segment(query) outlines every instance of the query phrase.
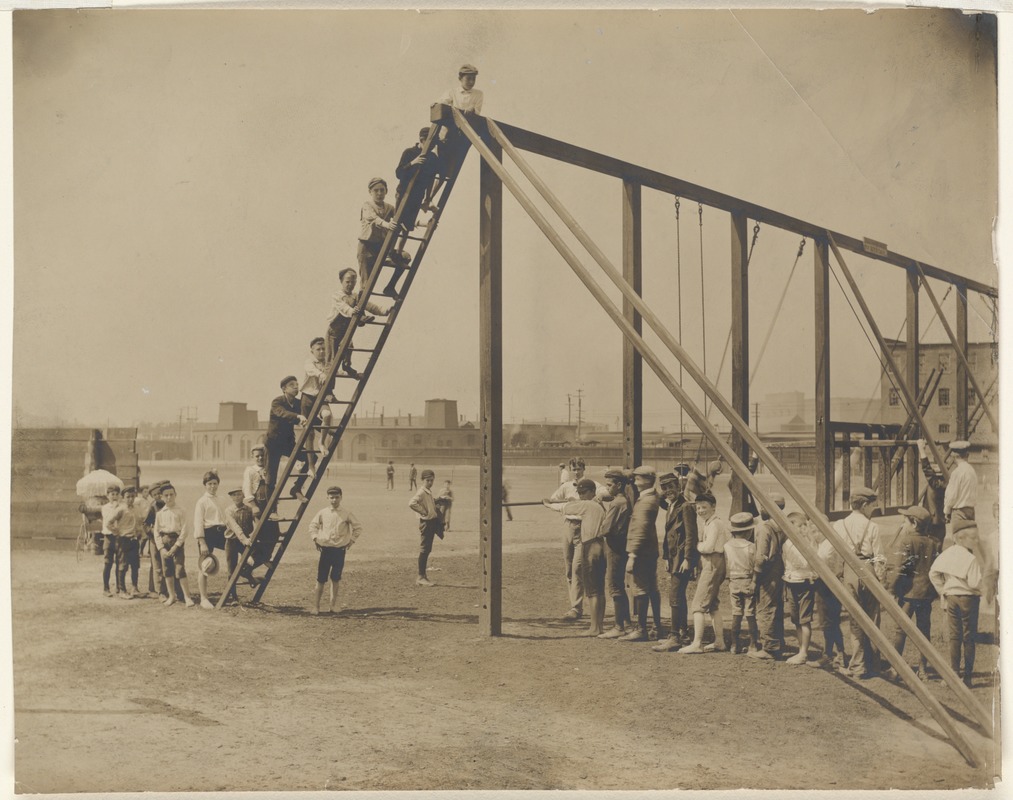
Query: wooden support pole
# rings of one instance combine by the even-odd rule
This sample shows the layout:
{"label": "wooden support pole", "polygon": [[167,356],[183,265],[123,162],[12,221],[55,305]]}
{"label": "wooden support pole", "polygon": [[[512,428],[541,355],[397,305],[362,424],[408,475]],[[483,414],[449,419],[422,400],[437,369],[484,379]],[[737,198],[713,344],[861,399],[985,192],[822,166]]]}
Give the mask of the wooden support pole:
{"label": "wooden support pole", "polygon": [[938,466],[945,479],[949,480],[949,470],[945,463],[941,452],[919,409],[905,378],[901,373],[895,359],[852,274],[835,243],[832,234],[828,234],[828,240],[837,261],[859,305],[894,378],[908,411],[916,417],[921,428],[922,434],[930,448]]}
{"label": "wooden support pole", "polygon": [[[546,219],[474,131],[462,113],[453,109],[455,122],[483,158],[494,170],[531,218],[614,322],[634,344],[655,373],[745,484],[754,497],[792,541],[892,665],[911,690],[930,712],[968,762],[976,766],[979,761],[968,743],[937,700],[916,677],[910,667],[875,623],[867,616],[858,602],[819,558],[812,543],[800,535],[728,444],[601,288]],[[661,340],[715,404],[728,422],[739,431],[757,454],[761,462],[831,543],[844,561],[868,586],[881,605],[936,669],[947,684],[969,708],[986,735],[991,735],[993,719],[978,701],[874,576],[868,565],[856,556],[850,544],[845,542],[813,505],[808,496],[797,487],[781,464],[741,418],[647,305],[628,288],[619,271],[606,261],[605,270],[609,278],[634,305]],[[490,126],[491,132],[520,166],[513,147]]]}
{"label": "wooden support pole", "polygon": [[[732,353],[731,375],[732,383],[731,405],[747,424],[750,418],[749,375],[749,295],[747,217],[734,212],[731,216],[731,331]],[[733,472],[730,480],[731,502],[731,513],[737,513],[746,509],[746,489]],[[731,446],[742,462],[749,464],[749,447],[740,434],[732,430]]]}
{"label": "wooden support pole", "polygon": [[828,247],[825,238],[814,239],[814,268],[815,320],[814,324],[815,354],[815,401],[816,505],[824,514],[832,511],[835,494],[834,471],[835,467],[834,438],[830,426],[831,369],[830,356],[830,271]]}
{"label": "wooden support pole", "polygon": [[[907,316],[907,336],[905,369],[907,382],[916,396],[915,405],[920,408],[920,388],[919,379],[920,355],[919,336],[920,326],[919,303],[919,277],[914,271],[908,270],[907,275],[906,294]],[[904,471],[904,492],[898,492],[899,502],[904,503],[910,502],[914,505],[918,496],[918,477],[919,469],[917,464],[909,460]]]}
{"label": "wooden support pole", "polygon": [[[480,558],[481,562],[480,633],[485,636],[501,635],[502,612],[502,389],[502,183],[486,160],[482,160],[480,175],[480,241],[479,264],[480,289],[479,304],[480,319],[481,425],[482,443],[480,477]],[[502,156],[497,145],[493,153],[498,161]]]}
{"label": "wooden support pole", "polygon": [[[971,371],[963,363],[959,363],[956,373],[955,389],[956,395],[956,431],[959,439],[965,439],[970,435],[967,402],[968,377]],[[965,286],[958,284],[956,295],[956,332],[955,336],[948,330],[954,343],[955,350],[959,353],[966,354],[968,345],[968,323],[967,308],[968,304],[967,291]],[[989,411],[985,397],[979,392],[983,409],[989,416],[993,426],[993,431],[998,433],[998,427],[994,418]],[[945,318],[940,311],[939,316],[945,322]]]}
{"label": "wooden support pole", "polygon": [[[630,342],[623,338],[623,458],[626,469],[642,465],[643,455],[643,370],[642,359]],[[624,180],[622,188],[623,262],[623,277],[637,295],[642,295],[642,218],[641,187],[635,183]],[[629,301],[624,299],[623,304],[624,316],[638,333],[642,333],[642,318]]]}

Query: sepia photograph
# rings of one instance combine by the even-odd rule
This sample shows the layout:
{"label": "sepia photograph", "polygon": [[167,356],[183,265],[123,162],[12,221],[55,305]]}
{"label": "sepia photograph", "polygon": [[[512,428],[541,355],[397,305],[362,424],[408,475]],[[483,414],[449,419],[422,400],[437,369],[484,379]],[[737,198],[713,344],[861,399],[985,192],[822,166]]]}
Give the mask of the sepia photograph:
{"label": "sepia photograph", "polygon": [[13,256],[10,541],[13,784],[16,795],[570,790],[583,792],[1001,790],[999,378],[999,14],[948,9],[276,9],[238,8],[25,8],[11,13]]}

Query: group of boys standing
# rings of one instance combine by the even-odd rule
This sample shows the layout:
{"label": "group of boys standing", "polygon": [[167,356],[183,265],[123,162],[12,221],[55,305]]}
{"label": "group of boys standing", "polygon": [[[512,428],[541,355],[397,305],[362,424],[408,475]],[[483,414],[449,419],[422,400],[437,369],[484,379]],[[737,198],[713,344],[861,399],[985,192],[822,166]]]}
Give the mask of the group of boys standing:
{"label": "group of boys standing", "polygon": [[[850,621],[852,646],[846,654],[841,626],[842,605],[800,550],[764,509],[757,517],[747,512],[735,513],[726,521],[717,512],[712,486],[722,464],[714,461],[705,472],[683,465],[659,477],[651,466],[604,472],[604,485],[584,477],[585,463],[573,461],[557,491],[542,503],[562,513],[565,522],[564,556],[570,604],[563,620],[580,620],[585,598],[589,605],[590,635],[627,642],[658,640],[653,651],[692,654],[729,651],[757,658],[841,670],[856,678],[896,677],[855,618]],[[872,520],[878,493],[863,486],[850,492],[850,514],[832,526],[859,559],[864,560],[928,639],[932,604],[937,595],[947,617],[951,667],[971,686],[980,597],[985,585],[974,518],[976,479],[966,460],[968,443],[960,440],[949,445],[957,460],[943,504],[950,529],[946,549],[929,509],[917,505],[903,510],[904,524],[889,555],[884,552],[880,529]],[[878,627],[881,609],[875,595],[813,522],[795,510],[787,515],[797,534],[807,540]],[[663,639],[658,560],[663,558],[669,579],[670,630]],[[798,651],[787,658],[783,625],[786,597],[798,642]],[[720,591],[727,577],[731,616],[731,644],[726,643]],[[824,649],[817,659],[808,658],[813,626],[823,630]],[[604,630],[605,592],[612,598],[615,616],[613,628]],[[902,654],[906,637],[899,625],[892,644]],[[925,681],[930,673],[923,655],[917,673]],[[660,545],[655,523],[663,511],[664,533]],[[710,621],[714,640],[704,645],[705,624]],[[739,647],[743,620],[747,626],[749,643]],[[783,511],[785,498],[770,492],[769,498]],[[696,579],[692,601],[687,603],[688,587]],[[632,612],[626,585],[627,576],[632,594]]]}

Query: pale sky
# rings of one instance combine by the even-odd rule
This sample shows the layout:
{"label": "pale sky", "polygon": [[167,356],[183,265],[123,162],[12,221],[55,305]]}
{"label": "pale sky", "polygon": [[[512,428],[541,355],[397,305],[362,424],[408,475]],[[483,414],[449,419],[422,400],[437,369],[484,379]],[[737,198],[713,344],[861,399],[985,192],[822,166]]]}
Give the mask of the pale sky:
{"label": "pale sky", "polygon": [[[196,406],[201,421],[213,420],[220,400],[246,401],[264,416],[282,375],[300,372],[310,338],[321,333],[339,269],[354,265],[358,212],[374,174],[394,182],[394,165],[463,61],[476,64],[488,116],[692,181],[861,238],[887,242],[891,249],[988,284],[996,281],[990,234],[996,209],[996,91],[992,31],[975,36],[974,18],[950,11],[376,12],[318,11],[96,11],[16,11],[14,21],[15,271],[14,400],[21,411],[99,425],[175,419],[181,407]],[[614,423],[621,394],[621,335],[506,192],[504,288],[505,412],[508,418],[566,418],[566,394],[583,387],[590,420]],[[421,412],[426,398],[451,397],[470,418],[478,408],[478,155],[472,153],[359,409]],[[683,201],[681,237],[684,342],[700,364],[702,308],[706,307],[708,374],[715,376],[729,325],[729,221],[722,212],[704,209],[705,296],[701,302],[697,205]],[[812,242],[808,242],[751,394],[813,390]],[[551,187],[618,265],[620,256],[620,182],[531,157]],[[677,328],[675,220],[671,197],[644,192],[644,299]],[[799,247],[795,235],[762,227],[751,266],[751,344],[754,360]],[[878,389],[878,364],[835,285],[833,307],[834,395],[864,397]],[[902,270],[845,254],[887,336],[896,335],[905,313]],[[646,381],[647,426],[673,425],[678,409],[651,375]],[[988,339],[986,305],[971,296],[971,338]],[[933,313],[923,298],[923,326]],[[937,322],[927,339],[945,336]]]}

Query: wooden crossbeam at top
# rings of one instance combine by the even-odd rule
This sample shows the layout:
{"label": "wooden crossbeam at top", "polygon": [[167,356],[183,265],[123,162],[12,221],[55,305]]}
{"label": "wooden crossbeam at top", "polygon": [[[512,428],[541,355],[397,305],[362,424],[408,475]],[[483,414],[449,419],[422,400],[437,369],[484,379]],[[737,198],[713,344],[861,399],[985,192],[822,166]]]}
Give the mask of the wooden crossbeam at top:
{"label": "wooden crossbeam at top", "polygon": [[[628,162],[501,122],[496,123],[516,148],[584,168],[735,214],[740,214],[763,224],[789,231],[819,241],[827,239],[827,227],[790,216],[759,205]],[[998,297],[997,289],[988,285],[896,253],[877,243],[870,249],[865,241],[834,231],[829,231],[839,248],[910,271],[917,271],[920,266],[925,275],[994,298]]]}

